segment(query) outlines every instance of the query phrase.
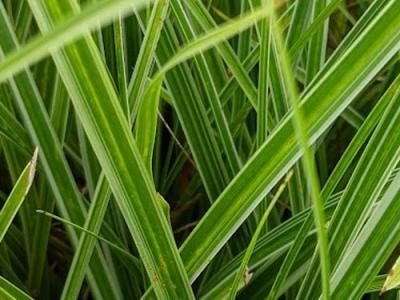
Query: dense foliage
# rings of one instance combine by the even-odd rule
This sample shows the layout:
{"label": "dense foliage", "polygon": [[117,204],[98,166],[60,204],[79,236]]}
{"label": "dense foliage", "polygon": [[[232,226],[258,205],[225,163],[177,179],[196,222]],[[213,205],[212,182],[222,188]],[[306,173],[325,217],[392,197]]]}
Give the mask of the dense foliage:
{"label": "dense foliage", "polygon": [[400,0],[394,0],[206,0],[0,0],[0,261],[0,299],[322,299],[397,299],[400,274],[399,248],[400,236],[400,65]]}

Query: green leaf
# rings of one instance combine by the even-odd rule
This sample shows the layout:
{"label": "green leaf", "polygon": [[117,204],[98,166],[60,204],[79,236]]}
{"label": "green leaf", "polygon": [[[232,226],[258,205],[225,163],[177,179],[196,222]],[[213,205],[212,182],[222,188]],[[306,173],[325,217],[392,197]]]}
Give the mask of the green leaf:
{"label": "green leaf", "polygon": [[36,165],[38,154],[38,148],[36,148],[32,159],[24,169],[14,187],[6,201],[0,212],[0,242],[2,241],[16,214],[18,213],[19,209],[23,203],[30,188],[31,187],[36,169]]}
{"label": "green leaf", "polygon": [[145,164],[149,174],[152,174],[153,148],[156,134],[158,115],[159,102],[162,83],[164,78],[163,76],[159,76],[154,79],[154,82],[148,82],[149,88],[144,91],[143,98],[138,113],[135,129],[135,137],[138,149],[140,149],[140,153]]}
{"label": "green leaf", "polygon": [[320,193],[320,184],[315,161],[311,150],[309,147],[308,140],[309,140],[306,126],[305,115],[299,104],[297,87],[294,77],[290,68],[290,64],[289,59],[283,44],[280,29],[277,25],[275,28],[276,21],[272,23],[274,32],[276,36],[278,53],[279,51],[281,54],[282,66],[282,72],[284,75],[287,83],[289,99],[292,105],[293,111],[293,120],[296,133],[303,152],[303,158],[304,168],[306,172],[307,178],[310,188],[310,194],[312,202],[315,226],[317,231],[321,270],[321,276],[323,295],[323,299],[328,300],[329,298],[329,285],[330,263],[330,257],[328,247],[328,239],[323,208],[323,204]]}
{"label": "green leaf", "polygon": [[[291,254],[288,253],[286,258],[280,270],[276,280],[282,281],[285,272],[289,272],[291,261],[295,258],[297,249],[302,247],[302,241],[308,238],[313,230],[312,226],[313,222],[312,215],[309,210],[305,210],[298,215],[283,223],[262,237],[257,245],[253,258],[249,267],[253,268],[273,258],[274,253],[284,250],[291,244]],[[390,109],[389,105],[398,86],[396,81],[388,88],[387,92],[379,101],[351,142],[329,178],[322,191],[323,198],[328,199],[328,203],[325,207],[325,214],[329,220],[337,203],[343,195],[343,191],[334,194],[335,189],[345,175],[346,170],[350,168],[351,164],[356,158],[357,154],[362,150],[364,145],[375,128],[378,122],[386,110]],[[209,281],[216,282],[230,278],[235,269],[238,267],[238,261],[241,256],[239,255],[229,264],[214,277]],[[277,288],[278,282],[271,289],[271,298],[278,292]],[[389,177],[391,178],[397,174],[397,170]],[[306,233],[301,235],[301,230]],[[215,288],[222,289],[224,286]]]}
{"label": "green leaf", "polygon": [[[21,114],[23,122],[30,136],[31,143],[40,146],[40,159],[39,161],[56,201],[57,207],[62,216],[78,224],[83,224],[86,212],[81,197],[61,149],[61,145],[51,124],[42,98],[34,81],[30,71],[25,70],[14,78],[10,80],[10,86],[18,109]],[[115,299],[119,289],[107,270],[104,258],[97,250],[92,260],[91,270],[96,270],[93,278],[90,270],[89,275],[89,282],[94,291],[97,295],[102,294],[111,299]],[[10,52],[19,46],[3,6],[1,4],[0,9],[0,42],[1,54]],[[78,239],[75,231],[69,231],[69,235],[73,244],[76,245]],[[108,279],[103,284],[99,285],[96,281],[100,282],[99,277]],[[64,200],[69,198],[69,202]]]}
{"label": "green leaf", "polygon": [[272,10],[272,9],[267,6],[261,6],[253,11],[237,18],[233,20],[228,21],[224,24],[214,29],[208,31],[204,34],[199,36],[187,44],[180,48],[178,52],[164,65],[162,67],[159,73],[163,73],[188,59],[213,47],[217,44],[241,32],[254,24],[258,21],[270,15]]}
{"label": "green leaf", "polygon": [[[262,146],[232,181],[205,215],[188,238],[181,247],[181,255],[189,277],[194,280],[212,259],[261,200],[300,157],[302,152],[299,148],[295,138],[295,132],[292,124],[293,115],[289,114],[278,126]],[[396,53],[400,48],[400,2],[391,0],[381,11],[380,15],[371,21],[364,32],[332,67],[322,71],[323,76],[302,98],[301,106],[307,118],[306,123],[307,131],[311,144],[323,133],[351,102],[355,97]]]}
{"label": "green leaf", "polygon": [[[61,299],[74,299],[78,296],[91,257],[96,244],[96,238],[89,234],[83,233],[80,238],[79,243],[77,248],[62,292]],[[96,234],[100,231],[101,223],[99,220],[103,220],[106,211],[108,207],[108,203],[110,196],[110,191],[109,186],[103,174],[99,178],[97,187],[87,217],[87,219],[84,225],[85,230]]]}
{"label": "green leaf", "polygon": [[[352,245],[369,216],[370,212],[381,193],[387,181],[400,160],[400,129],[399,125],[400,119],[398,106],[400,102],[400,77],[398,77],[384,96],[384,98],[388,97],[391,101],[377,126],[350,179],[329,226],[329,233],[331,237],[330,244],[330,252],[333,265],[342,258],[345,253]],[[315,278],[315,260],[313,265],[308,274],[313,274],[311,278]],[[319,289],[316,287],[307,291],[316,294]],[[305,280],[304,286],[312,286],[309,282]],[[362,174],[368,174],[371,176],[365,176]]]}
{"label": "green leaf", "polygon": [[[134,5],[131,0],[103,0],[91,5],[87,8],[60,23],[45,35],[38,37],[30,42],[25,46],[7,56],[7,58],[0,63],[0,82],[1,82],[19,72],[25,68],[36,62],[65,45],[77,39],[90,31],[100,25],[108,23],[116,16],[127,14],[133,9],[139,9],[152,0],[137,0]],[[30,4],[32,10],[36,5],[33,3]]]}
{"label": "green leaf", "polygon": [[[138,267],[139,269],[140,263],[139,259],[134,256],[130,253],[112,242],[95,233],[84,228],[65,219],[48,212],[41,210],[36,210],[36,212],[44,215],[50,218],[54,219],[63,223],[69,226],[71,226],[96,239],[106,244],[116,251],[117,251],[125,256],[124,257],[129,259],[137,269]],[[68,298],[71,296],[64,296],[64,298]],[[79,288],[78,291],[79,293]]]}
{"label": "green leaf", "polygon": [[7,108],[3,103],[0,103],[0,133],[7,139],[12,142],[21,149],[21,151],[25,153],[29,153],[31,146],[29,143],[29,137],[26,131],[23,127]]}
{"label": "green leaf", "polygon": [[[221,143],[223,147],[224,153],[227,159],[227,169],[229,178],[231,178],[237,173],[241,166],[241,161],[238,154],[226,117],[220,106],[220,101],[215,83],[214,83],[212,75],[212,66],[208,65],[205,54],[201,54],[195,57],[195,63],[197,67],[200,79],[202,83],[206,98],[214,119],[214,123],[217,129]],[[186,40],[189,41],[196,38],[196,34],[193,27],[187,19],[183,5],[178,1],[172,0],[172,8],[178,20],[184,34]]]}
{"label": "green leaf", "polygon": [[[132,119],[135,119],[137,109],[131,107],[133,103],[140,104],[140,101],[136,101],[139,96],[150,102],[142,105],[155,109],[155,115],[158,111],[158,94],[154,95],[156,98],[144,96],[140,96],[145,85],[145,81],[136,80],[147,73],[152,62],[151,48],[154,48],[157,41],[157,36],[163,24],[160,20],[166,14],[168,6],[168,1],[161,0],[156,2],[149,23],[151,24],[143,43],[136,67],[129,86],[130,93],[129,97]],[[91,256],[95,246],[96,240],[92,236],[83,234],[81,238],[68,274],[67,280],[64,286],[62,297],[64,299],[73,299],[77,297]],[[109,204],[110,192],[109,185],[103,174],[100,175],[89,211],[85,229],[98,234]],[[152,135],[151,131],[156,129],[157,116],[153,116],[153,119],[151,123],[145,118],[145,114],[138,117],[136,129],[137,133],[152,146],[152,141],[145,138],[147,138],[143,133]],[[148,171],[151,167],[152,152],[148,153],[138,146],[142,153],[146,158]],[[162,208],[168,213],[166,215],[169,221],[169,207],[166,207],[166,200],[162,201],[158,193]],[[143,131],[137,129],[143,126]],[[148,145],[143,142],[143,147]]]}
{"label": "green leaf", "polygon": [[[226,170],[226,164],[222,159],[220,151],[216,142],[208,121],[203,104],[197,100],[198,96],[195,91],[190,91],[190,88],[196,88],[188,78],[190,74],[185,67],[176,66],[188,59],[208,49],[218,42],[238,33],[253,24],[256,20],[266,16],[270,11],[261,8],[254,12],[249,13],[241,18],[232,21],[219,28],[210,31],[182,47],[175,53],[171,51],[172,37],[168,36],[160,40],[163,58],[166,62],[154,77],[162,76],[162,73],[169,71],[166,76],[168,84],[172,90],[175,103],[173,104],[177,110],[179,118],[183,125],[191,149],[211,201],[212,201],[218,196],[228,180],[229,177]],[[225,136],[225,146],[229,144],[229,132]],[[164,59],[166,53],[170,53],[174,55],[168,60]],[[182,94],[189,95],[189,99],[182,97]],[[148,86],[148,90],[154,87]],[[223,123],[222,118],[219,123]],[[218,110],[215,106],[214,111]]]}
{"label": "green leaf", "polygon": [[[228,186],[182,246],[181,255],[189,275],[192,279],[196,278],[206,265],[208,260],[215,255],[222,246],[255,207],[263,196],[267,194],[280,178],[298,159],[302,153],[296,144],[294,129],[292,125],[292,114],[290,114],[280,124],[263,145]],[[306,124],[311,143],[315,141],[353,99],[357,94],[395,53],[400,47],[400,3],[392,0],[385,8],[379,17],[372,21],[364,35],[360,36],[351,49],[331,68],[325,71],[325,76],[303,97],[301,105],[305,115],[307,115]]]}
{"label": "green leaf", "polygon": [[254,234],[246,251],[244,256],[229,292],[228,299],[231,300],[235,299],[236,294],[240,283],[243,279],[246,267],[254,250],[257,241],[273,208],[286,187],[293,174],[293,171],[290,171],[286,176],[283,182],[279,187],[273,198],[269,203],[267,209],[262,216]]}
{"label": "green leaf", "polygon": [[[142,160],[135,141],[130,133],[128,121],[124,115],[114,88],[95,44],[90,35],[66,47],[61,51],[52,55],[61,75],[77,114],[100,163],[113,193],[137,247],[158,298],[191,299],[193,295],[173,238],[171,230],[159,204],[154,186]],[[45,32],[54,26],[54,22],[63,18],[66,12],[76,11],[76,2],[71,0],[60,3],[49,1],[40,2],[30,1],[31,8],[41,30]]]}
{"label": "green leaf", "polygon": [[167,14],[169,6],[169,0],[157,0],[155,2],[153,10],[149,20],[145,35],[135,66],[134,70],[129,83],[128,92],[129,92],[128,99],[129,108],[132,119],[135,120],[138,111],[141,104],[142,95],[147,81],[141,79],[148,77],[149,75],[149,71],[153,63],[156,49],[164,23],[163,21]]}
{"label": "green leaf", "polygon": [[399,272],[400,264],[400,258],[397,258],[396,262],[394,264],[391,268],[381,290],[381,294],[392,289],[398,288],[400,285],[400,270]]}
{"label": "green leaf", "polygon": [[1,276],[0,277],[0,295],[1,299],[8,300],[34,300],[30,296],[16,287],[11,283]]}
{"label": "green leaf", "polygon": [[[249,99],[250,103],[255,107],[257,106],[257,91],[249,76],[244,69],[242,65],[239,61],[232,48],[226,41],[217,46],[217,49],[228,65],[242,89],[246,95]],[[190,10],[193,14],[193,15],[204,29],[208,31],[215,29],[216,23],[211,16],[204,4],[200,1],[191,0],[184,3],[190,8]],[[278,6],[282,5],[283,1],[279,1],[274,4]],[[264,9],[264,13],[268,11],[268,9]]]}
{"label": "green leaf", "polygon": [[384,195],[382,200],[376,207],[356,240],[343,257],[331,278],[332,290],[332,299],[359,299],[372,282],[375,276],[393,251],[400,240],[400,225],[398,221],[397,214],[400,203],[400,176],[398,174]]}
{"label": "green leaf", "polygon": [[[238,299],[346,299],[377,298],[398,255],[399,235],[398,213],[400,160],[399,139],[400,4],[398,0],[349,1],[335,0],[302,1],[226,0],[116,0],[2,0],[0,6],[0,199],[6,205],[7,194],[17,182],[35,146],[39,148],[38,173],[26,199],[5,232],[0,249],[0,298],[81,299],[223,299],[234,296]],[[294,174],[278,201],[274,197],[283,178],[290,171]],[[384,298],[397,294],[400,285],[386,294]],[[329,235],[328,248],[324,242],[325,224]]]}

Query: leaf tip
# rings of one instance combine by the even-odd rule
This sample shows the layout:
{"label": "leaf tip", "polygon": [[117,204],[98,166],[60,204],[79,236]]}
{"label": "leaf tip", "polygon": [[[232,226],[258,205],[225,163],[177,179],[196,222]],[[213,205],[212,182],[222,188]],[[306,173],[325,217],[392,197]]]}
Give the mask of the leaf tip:
{"label": "leaf tip", "polygon": [[251,273],[249,268],[248,267],[247,265],[245,271],[243,275],[244,284],[245,286],[248,285],[253,275],[253,273]]}
{"label": "leaf tip", "polygon": [[29,174],[28,183],[25,192],[25,197],[28,192],[33,182],[36,170],[37,160],[38,159],[39,147],[36,147],[33,154],[32,158],[29,164],[30,164]]}
{"label": "leaf tip", "polygon": [[33,156],[31,160],[31,162],[32,166],[36,167],[37,160],[39,151],[39,147],[37,145],[34,150]]}
{"label": "leaf tip", "polygon": [[382,296],[387,290],[388,289],[384,286],[380,291],[379,294],[379,296]]}

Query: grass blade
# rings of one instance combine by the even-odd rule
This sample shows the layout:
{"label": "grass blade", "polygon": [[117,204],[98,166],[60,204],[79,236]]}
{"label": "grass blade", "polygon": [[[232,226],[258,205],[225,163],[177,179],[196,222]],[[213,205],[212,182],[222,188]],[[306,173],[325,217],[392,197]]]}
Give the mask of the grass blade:
{"label": "grass blade", "polygon": [[167,14],[169,5],[169,0],[159,0],[155,2],[153,10],[149,20],[145,35],[132,76],[129,83],[128,91],[129,93],[128,98],[130,113],[133,120],[135,120],[137,112],[140,106],[140,100],[145,87],[146,82],[142,79],[149,75],[150,68],[153,62],[155,53],[155,49],[159,40],[159,39],[163,25],[163,21]]}
{"label": "grass blade", "polygon": [[[82,224],[86,212],[83,206],[80,195],[61,149],[60,143],[52,127],[41,96],[30,72],[24,71],[13,79],[10,83],[16,102],[18,108],[21,113],[25,126],[29,133],[32,143],[40,146],[40,163],[52,190],[57,203],[57,207],[61,215],[69,219],[78,224]],[[92,260],[93,265],[90,267],[95,269],[96,276],[107,278],[107,282],[101,286],[97,285],[96,281],[89,272],[90,283],[94,291],[99,294],[102,293],[111,299],[114,299],[118,289],[115,285],[115,283],[105,270],[107,270],[104,259],[97,251]],[[1,5],[0,10],[1,33],[0,44],[2,52],[8,53],[19,47],[12,29],[3,7]],[[70,237],[73,244],[77,242],[77,234],[73,231],[69,231]],[[64,199],[70,199],[70,201],[64,201]]]}
{"label": "grass blade", "polygon": [[32,159],[25,168],[21,174],[12,191],[6,201],[0,212],[0,242],[2,241],[10,225],[22,204],[32,184],[34,176],[36,169],[36,164],[38,153],[38,149],[36,148]]}
{"label": "grass blade", "polygon": [[[354,241],[364,225],[375,202],[376,202],[392,172],[395,168],[400,158],[400,138],[398,125],[399,119],[399,110],[397,109],[400,98],[399,82],[397,81],[392,84],[393,90],[389,90],[386,96],[391,99],[387,109],[379,122],[348,183],[330,224],[329,231],[331,235],[330,248],[331,258],[334,267],[336,262],[340,260],[344,254]],[[315,273],[312,271],[316,269],[315,262],[309,272],[314,280],[314,284],[316,284]],[[316,295],[318,288],[308,290]],[[303,286],[310,286],[311,284],[306,281]],[[362,174],[368,174],[371,176],[366,176]]]}
{"label": "grass blade", "polygon": [[18,120],[17,120],[3,103],[0,103],[0,131],[3,136],[4,137],[16,145],[20,149],[25,153],[29,153],[31,146],[29,143],[29,137],[27,133],[23,127]]}
{"label": "grass blade", "polygon": [[[88,36],[67,47],[60,52],[52,55],[70,95],[73,104],[113,191],[115,197],[142,258],[158,298],[172,298],[189,299],[193,297],[167,221],[159,205],[153,184],[141,158],[135,142],[130,134],[129,127],[109,77],[101,61],[100,55],[93,40]],[[46,1],[40,4],[30,1],[33,13],[42,31],[47,32],[54,24],[54,19],[63,19],[63,12],[76,11],[76,2],[72,0],[57,4]]]}
{"label": "grass blade", "polygon": [[0,297],[5,300],[34,300],[30,296],[16,287],[4,278],[0,276]]}
{"label": "grass blade", "polygon": [[[347,1],[337,0],[248,0],[240,1],[220,0],[63,0],[3,0],[0,4],[0,164],[0,198],[7,211],[7,195],[17,183],[35,146],[39,148],[39,171],[23,204],[15,203],[0,233],[0,298],[11,299],[18,298],[59,299],[226,299],[372,299],[393,287],[383,298],[400,295],[395,278],[400,225],[396,219],[400,174],[400,88],[400,4],[398,0]],[[288,173],[293,174],[279,200],[274,196],[283,189],[280,185]]]}
{"label": "grass blade", "polygon": [[385,293],[385,292],[399,287],[400,285],[400,281],[399,266],[400,262],[399,257],[391,268],[389,273],[386,279],[380,292],[381,294]]}
{"label": "grass blade", "polygon": [[315,162],[312,151],[309,147],[306,125],[305,116],[303,111],[299,104],[297,88],[295,80],[291,72],[289,60],[285,49],[283,43],[280,31],[276,24],[275,19],[272,24],[274,32],[276,36],[278,52],[282,53],[282,71],[286,78],[288,89],[289,99],[291,102],[293,110],[293,120],[296,133],[303,152],[303,158],[304,166],[307,176],[308,181],[310,186],[313,211],[314,215],[314,220],[317,231],[320,259],[323,295],[323,299],[328,300],[329,296],[330,259],[328,249],[328,242],[327,231],[325,225],[325,218],[323,208],[323,204],[320,193],[320,185]]}
{"label": "grass blade", "polygon": [[46,35],[41,36],[35,39],[22,48],[7,56],[7,58],[0,63],[0,82],[12,76],[27,67],[36,62],[65,45],[75,40],[94,29],[100,24],[106,24],[111,21],[113,17],[118,16],[123,13],[129,13],[131,9],[139,9],[151,0],[139,0],[133,5],[131,0],[102,0],[93,4],[86,9],[68,19],[64,19],[63,23],[54,28]]}
{"label": "grass blade", "polygon": [[[269,192],[279,179],[300,157],[302,153],[295,140],[295,133],[292,123],[292,113],[282,121],[278,127],[229,185],[199,223],[180,249],[182,258],[190,278],[194,280],[206,266],[208,261],[216,254],[264,196]],[[333,121],[380,70],[383,66],[400,48],[400,4],[395,1],[390,1],[376,18],[371,22],[364,34],[357,39],[353,45],[334,66],[325,71],[324,76],[302,99],[301,107],[307,117],[306,128],[312,144]]]}
{"label": "grass blade", "polygon": [[161,76],[156,78],[154,82],[150,82],[149,85],[151,88],[145,90],[143,97],[143,99],[138,112],[137,123],[135,127],[136,139],[137,146],[140,152],[149,174],[152,174],[152,169],[153,153],[154,143],[156,134],[158,115],[158,111],[160,95],[162,83],[164,78]]}
{"label": "grass blade", "polygon": [[[380,203],[371,215],[364,228],[355,242],[340,262],[331,279],[332,287],[332,299],[338,299],[344,298],[358,299],[372,282],[375,276],[383,265],[385,261],[392,252],[398,243],[400,230],[397,215],[399,208],[400,200],[400,176],[398,175],[394,180]],[[368,249],[373,249],[373,251],[365,251],[365,245],[368,245]]]}
{"label": "grass blade", "polygon": [[[293,115],[289,115],[280,124],[274,132],[224,191],[219,198],[185,242],[181,249],[181,255],[190,277],[194,280],[205,266],[207,261],[216,254],[221,247],[254,208],[262,198],[299,157],[301,153],[294,139],[294,129],[291,124]],[[400,46],[400,35],[397,30],[400,26],[400,20],[397,13],[400,13],[400,5],[395,1],[391,1],[369,27],[366,31],[340,61],[326,73],[325,77],[307,94],[303,97],[301,105],[304,114],[308,116],[306,125],[311,144],[321,134],[354,98],[355,96],[396,52]],[[371,40],[375,46],[371,48]],[[369,48],[369,52],[361,50]],[[191,254],[197,252],[197,257]]]}
{"label": "grass blade", "polygon": [[234,300],[238,289],[240,281],[243,280],[244,273],[254,249],[256,245],[257,240],[260,235],[271,212],[274,206],[283,192],[293,173],[291,170],[286,176],[283,182],[279,187],[273,198],[269,204],[266,210],[262,216],[254,234],[247,249],[245,253],[242,261],[240,265],[239,270],[236,275],[230,290],[228,297],[229,300]]}
{"label": "grass blade", "polygon": [[[135,119],[137,109],[132,108],[132,104],[141,102],[135,102],[137,97],[141,95],[145,82],[137,79],[147,73],[152,62],[152,56],[150,55],[158,39],[157,36],[163,24],[158,20],[164,17],[167,11],[168,5],[168,1],[160,0],[155,3],[152,15],[149,21],[150,26],[148,30],[140,52],[137,64],[129,85],[130,95],[130,103],[129,103],[132,119]],[[64,286],[62,297],[64,299],[73,299],[77,296],[82,283],[85,272],[94,248],[96,241],[92,236],[83,234],[70,269],[68,275],[66,283]],[[98,233],[109,203],[110,192],[109,185],[103,173],[98,180],[96,190],[93,201],[90,208],[85,228],[91,232]],[[136,131],[138,135],[141,135],[146,142],[147,124],[156,125],[156,120],[150,123],[143,115],[143,120],[139,117],[137,121]],[[151,157],[145,151],[141,150],[142,154],[149,157],[144,161],[150,171],[151,169]],[[151,104],[158,103],[158,98],[155,98],[143,96],[143,98]],[[144,126],[146,130],[137,130],[140,126]],[[156,109],[159,105],[153,105]],[[139,149],[143,149],[139,144]],[[143,102],[148,106],[147,102]]]}

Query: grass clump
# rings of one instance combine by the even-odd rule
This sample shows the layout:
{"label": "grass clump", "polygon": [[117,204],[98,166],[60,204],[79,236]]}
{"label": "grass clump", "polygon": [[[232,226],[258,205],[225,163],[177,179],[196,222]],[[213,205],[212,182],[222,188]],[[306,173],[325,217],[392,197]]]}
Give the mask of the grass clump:
{"label": "grass clump", "polygon": [[400,2],[396,0],[353,1],[327,0],[304,1],[98,0],[94,1],[1,0],[0,7],[0,196],[2,203],[0,214],[0,299],[15,299],[370,299],[399,297],[397,248],[400,241],[400,176],[397,171],[400,155]]}

